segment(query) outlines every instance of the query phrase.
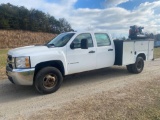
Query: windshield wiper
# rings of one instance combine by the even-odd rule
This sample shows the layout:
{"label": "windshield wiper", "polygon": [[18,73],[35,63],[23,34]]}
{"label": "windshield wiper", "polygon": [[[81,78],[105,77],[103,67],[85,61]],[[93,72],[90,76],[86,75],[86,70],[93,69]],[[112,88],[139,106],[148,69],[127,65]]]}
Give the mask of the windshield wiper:
{"label": "windshield wiper", "polygon": [[55,47],[55,45],[53,44],[46,44],[47,47]]}
{"label": "windshield wiper", "polygon": [[53,43],[52,44],[48,44],[48,45],[53,46],[55,46]]}

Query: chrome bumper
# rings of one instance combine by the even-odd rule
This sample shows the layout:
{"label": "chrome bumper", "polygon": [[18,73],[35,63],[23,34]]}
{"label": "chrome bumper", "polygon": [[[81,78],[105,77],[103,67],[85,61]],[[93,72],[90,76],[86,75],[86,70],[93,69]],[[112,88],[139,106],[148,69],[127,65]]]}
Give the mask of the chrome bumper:
{"label": "chrome bumper", "polygon": [[12,69],[8,67],[10,66],[6,66],[6,73],[8,77],[9,80],[13,83],[19,85],[33,85],[33,81],[35,68],[27,69]]}

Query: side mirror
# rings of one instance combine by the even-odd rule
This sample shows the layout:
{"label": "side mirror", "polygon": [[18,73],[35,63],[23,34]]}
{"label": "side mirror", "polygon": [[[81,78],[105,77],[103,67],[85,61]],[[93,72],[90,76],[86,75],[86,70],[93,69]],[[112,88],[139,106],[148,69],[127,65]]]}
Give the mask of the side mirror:
{"label": "side mirror", "polygon": [[70,48],[72,49],[76,48],[74,46],[74,43],[71,43]]}
{"label": "side mirror", "polygon": [[82,39],[81,42],[81,49],[88,49],[88,40],[86,39]]}

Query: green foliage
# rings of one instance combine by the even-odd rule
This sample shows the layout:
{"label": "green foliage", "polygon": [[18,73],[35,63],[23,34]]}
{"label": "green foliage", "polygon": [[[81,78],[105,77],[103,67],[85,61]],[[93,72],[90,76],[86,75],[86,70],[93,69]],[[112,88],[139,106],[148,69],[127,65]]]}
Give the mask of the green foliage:
{"label": "green foliage", "polygon": [[160,47],[156,48],[154,48],[154,58],[160,58]]}
{"label": "green foliage", "polygon": [[0,7],[0,29],[4,29],[21,30],[27,30],[39,32],[39,31],[44,32],[58,33],[72,31],[71,25],[64,19],[66,18],[62,18],[58,20],[48,14],[45,14],[44,12],[34,9],[29,10],[26,8],[22,6],[21,7],[15,6],[9,3],[7,4],[1,4]]}

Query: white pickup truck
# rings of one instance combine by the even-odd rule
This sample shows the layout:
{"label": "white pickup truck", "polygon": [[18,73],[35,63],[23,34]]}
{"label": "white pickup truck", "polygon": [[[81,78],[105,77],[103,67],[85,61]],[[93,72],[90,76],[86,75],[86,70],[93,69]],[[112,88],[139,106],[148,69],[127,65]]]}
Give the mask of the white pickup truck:
{"label": "white pickup truck", "polygon": [[109,67],[116,65],[127,66],[127,70],[131,73],[140,73],[143,69],[144,65],[144,61],[151,60],[153,59],[153,51],[154,41],[149,39],[145,40],[128,40],[124,41],[120,40],[113,40],[107,33],[101,32],[66,32],[68,33],[63,33],[59,35],[45,45],[37,46],[36,45],[17,48],[13,49],[8,52],[8,57],[6,69],[6,73],[10,81],[15,84],[20,85],[33,85],[38,92],[45,94],[52,93],[58,90],[63,80],[64,76],[76,73]]}

